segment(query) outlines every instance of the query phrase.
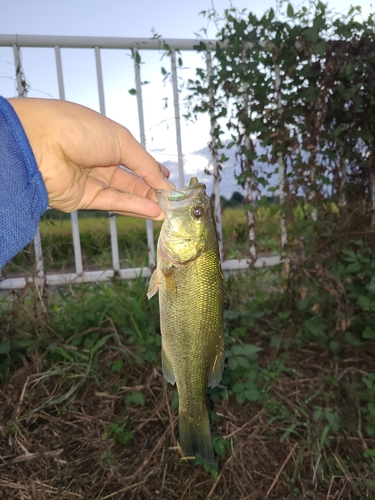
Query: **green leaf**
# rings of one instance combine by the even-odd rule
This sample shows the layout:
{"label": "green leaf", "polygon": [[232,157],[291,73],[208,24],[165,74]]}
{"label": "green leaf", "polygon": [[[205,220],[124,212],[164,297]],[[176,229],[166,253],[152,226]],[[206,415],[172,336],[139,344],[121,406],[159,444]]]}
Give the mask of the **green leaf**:
{"label": "green leaf", "polygon": [[361,295],[360,295],[357,302],[358,304],[363,310],[368,311],[371,309],[371,301],[367,296]]}
{"label": "green leaf", "polygon": [[70,362],[74,362],[74,358],[65,350],[59,346],[52,346],[51,348],[51,352],[54,354],[56,354],[69,361]]}
{"label": "green leaf", "polygon": [[362,334],[363,338],[371,340],[375,339],[375,331],[368,326],[367,326],[364,330]]}
{"label": "green leaf", "polygon": [[370,283],[366,285],[366,288],[370,293],[375,295],[375,281],[373,278]]}
{"label": "green leaf", "polygon": [[133,390],[128,394],[127,394],[125,398],[125,402],[128,404],[133,404],[131,403],[137,404],[141,406],[144,406],[145,404],[145,398],[143,394],[141,392]]}
{"label": "green leaf", "polygon": [[349,274],[353,274],[357,273],[362,270],[360,269],[362,268],[361,264],[357,261],[350,264],[345,268],[345,272]]}
{"label": "green leaf", "polygon": [[324,56],[326,51],[326,44],[325,40],[322,40],[318,42],[314,45],[314,48],[317,54],[321,56]]}
{"label": "green leaf", "polygon": [[[257,387],[252,383],[249,386],[249,388],[244,391],[244,393],[247,399],[250,401],[254,402],[259,400],[261,395],[261,394]],[[248,386],[248,384],[247,382],[246,386]]]}
{"label": "green leaf", "polygon": [[246,398],[245,394],[243,393],[237,393],[236,395],[236,399],[237,403],[242,404],[245,402]]}
{"label": "green leaf", "polygon": [[138,51],[135,54],[135,60],[137,64],[140,64],[141,60],[141,57]]}
{"label": "green leaf", "polygon": [[251,365],[250,366],[250,362],[246,357],[240,356],[236,357],[238,358],[233,358],[237,360],[238,364],[240,367],[246,369],[244,370],[250,369]]}
{"label": "green leaf", "polygon": [[[372,492],[375,492],[375,480],[373,479],[364,479],[364,483],[366,488]],[[375,456],[375,450],[366,450],[368,451],[364,452],[364,457],[366,458],[370,456],[373,457]],[[374,454],[369,454],[372,452],[374,452]]]}
{"label": "green leaf", "polygon": [[370,401],[367,405],[370,415],[375,416],[375,403],[371,402]]}
{"label": "green leaf", "polygon": [[302,311],[305,310],[306,310],[309,308],[313,301],[313,298],[311,297],[306,297],[305,299],[301,299],[298,303],[298,309]]}
{"label": "green leaf", "polygon": [[214,446],[215,450],[217,454],[221,457],[224,457],[226,451],[229,447],[230,443],[229,444],[226,440],[222,438],[219,438],[215,441]]}
{"label": "green leaf", "polygon": [[275,15],[274,9],[272,7],[269,11],[268,16],[268,20],[271,21],[274,19]]}
{"label": "green leaf", "polygon": [[260,351],[263,349],[260,347],[248,344],[243,344],[245,345],[236,345],[232,347],[232,352],[233,350],[234,355],[238,356],[239,355],[249,356],[251,357],[255,355]]}
{"label": "green leaf", "polygon": [[109,338],[113,337],[113,334],[109,334],[105,336],[98,340],[92,349],[90,353],[90,354],[91,359],[94,355],[100,348]]}
{"label": "green leaf", "polygon": [[120,372],[123,366],[123,361],[121,360],[116,360],[112,365],[112,371],[115,372]]}
{"label": "green leaf", "polygon": [[306,321],[305,325],[306,329],[310,332],[315,336],[319,338],[323,338],[328,327],[321,314],[319,314],[315,316]]}
{"label": "green leaf", "polygon": [[228,365],[230,369],[234,371],[238,366],[238,362],[236,358],[231,357],[228,361]]}
{"label": "green leaf", "polygon": [[344,249],[346,250],[342,250],[342,253],[346,256],[345,260],[348,262],[355,262],[357,261],[357,257],[355,253],[351,250],[350,250]]}
{"label": "green leaf", "polygon": [[345,335],[345,341],[346,341],[348,345],[354,346],[358,346],[362,344],[362,342],[350,332],[346,332]]}
{"label": "green leaf", "polygon": [[319,33],[317,27],[313,26],[313,27],[306,29],[305,34],[306,38],[310,41],[314,43],[315,43],[318,41],[319,37]]}
{"label": "green leaf", "polygon": [[287,9],[287,13],[288,17],[294,17],[294,11],[293,7],[289,2]]}
{"label": "green leaf", "polygon": [[232,388],[233,392],[238,393],[244,392],[245,386],[243,382],[236,382],[233,386]]}
{"label": "green leaf", "polygon": [[136,95],[137,92],[136,89],[133,88],[129,90],[129,93],[132,95]]}
{"label": "green leaf", "polygon": [[10,342],[7,341],[0,344],[0,354],[6,354],[10,352],[11,350],[11,346]]}
{"label": "green leaf", "polygon": [[374,437],[375,437],[375,426],[374,426],[368,425],[370,426],[366,426],[366,431],[369,436]]}

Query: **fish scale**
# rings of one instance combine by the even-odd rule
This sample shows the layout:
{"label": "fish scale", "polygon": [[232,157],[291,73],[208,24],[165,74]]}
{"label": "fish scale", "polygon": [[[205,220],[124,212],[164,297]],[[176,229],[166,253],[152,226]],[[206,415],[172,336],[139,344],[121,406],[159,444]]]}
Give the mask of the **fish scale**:
{"label": "fish scale", "polygon": [[[186,374],[186,384],[188,388],[188,375],[197,371],[202,373],[202,384],[200,388],[205,390],[207,383],[207,370],[214,365],[215,358],[219,353],[218,347],[207,354],[209,348],[214,342],[216,347],[218,339],[217,331],[222,329],[221,312],[221,288],[217,273],[217,264],[216,249],[212,249],[195,260],[191,265],[181,269],[177,269],[173,276],[166,278],[159,287],[159,300],[164,304],[160,314],[163,337],[164,349],[169,359],[173,359],[172,364],[174,371],[181,370],[182,374]],[[169,281],[173,281],[173,285],[169,286]],[[197,336],[195,332],[204,332]],[[184,404],[180,400],[180,405]]]}
{"label": "fish scale", "polygon": [[[181,447],[185,455],[190,456],[200,455],[206,462],[214,462],[214,457],[205,395],[207,385],[212,387],[218,384],[221,378],[224,360],[222,307],[223,297],[223,289],[215,226],[210,203],[205,193],[204,185],[195,183],[191,187],[180,190],[158,192],[158,198],[163,209],[166,213],[166,219],[162,227],[158,243],[158,265],[150,281],[149,298],[159,290],[160,320],[162,339],[162,358],[164,375],[169,382],[176,383],[179,396],[179,438]],[[203,213],[200,218],[194,216]]]}

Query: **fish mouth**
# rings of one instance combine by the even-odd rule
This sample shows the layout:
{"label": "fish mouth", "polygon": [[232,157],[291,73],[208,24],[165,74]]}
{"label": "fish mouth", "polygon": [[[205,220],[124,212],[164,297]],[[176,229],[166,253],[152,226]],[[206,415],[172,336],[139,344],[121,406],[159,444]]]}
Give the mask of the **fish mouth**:
{"label": "fish mouth", "polygon": [[[158,201],[163,211],[167,213],[170,208],[172,211],[181,212],[185,211],[194,197],[199,194],[205,195],[206,186],[202,183],[199,183],[195,177],[193,178],[191,182],[189,186],[183,188],[177,189],[157,189],[156,194]],[[195,182],[192,182],[194,180],[195,178]]]}

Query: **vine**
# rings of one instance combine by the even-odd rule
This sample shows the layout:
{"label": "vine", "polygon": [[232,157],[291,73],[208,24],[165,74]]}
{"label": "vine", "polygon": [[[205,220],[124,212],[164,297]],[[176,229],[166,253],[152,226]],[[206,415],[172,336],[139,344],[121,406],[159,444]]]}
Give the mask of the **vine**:
{"label": "vine", "polygon": [[[255,242],[254,219],[256,208],[263,200],[265,189],[277,193],[281,202],[281,223],[287,219],[289,223],[289,244],[293,239],[293,209],[298,203],[315,225],[323,218],[327,200],[332,201],[343,210],[362,204],[366,222],[371,214],[375,223],[375,83],[375,18],[373,12],[364,20],[359,7],[352,7],[345,16],[328,10],[326,5],[319,1],[296,9],[290,4],[280,6],[276,17],[273,8],[260,18],[253,14],[230,7],[221,19],[215,11],[204,12],[220,26],[211,74],[199,69],[194,80],[190,80],[189,108],[190,114],[209,113],[214,121],[214,152],[223,164],[227,159],[226,150],[234,147],[242,169],[237,182],[247,190],[250,255],[255,258],[252,248]],[[270,184],[270,177],[279,172],[283,193]],[[196,48],[201,52],[211,48],[202,40]]]}

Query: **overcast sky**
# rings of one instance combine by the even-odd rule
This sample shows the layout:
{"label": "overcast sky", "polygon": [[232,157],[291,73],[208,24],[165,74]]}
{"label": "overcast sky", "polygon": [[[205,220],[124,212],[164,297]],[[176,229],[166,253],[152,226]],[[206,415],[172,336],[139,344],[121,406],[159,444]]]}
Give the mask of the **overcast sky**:
{"label": "overcast sky", "polygon": [[[202,10],[211,9],[213,4],[220,15],[231,3],[227,0],[185,0],[61,0],[2,0],[0,20],[0,34],[32,34],[55,35],[110,36],[151,38],[153,28],[164,38],[195,38],[202,28],[206,28],[208,38],[216,37],[216,27],[199,14]],[[159,66],[164,66],[169,70],[169,61],[165,58],[161,61],[162,53],[152,53],[143,51],[142,79],[151,82],[143,87],[143,97],[145,113],[147,147],[151,153],[173,170],[176,166],[176,153],[172,94],[169,83],[164,83]],[[133,64],[129,51],[102,51],[102,58],[107,115],[126,126],[139,138],[136,98],[130,95],[128,90],[135,86]],[[94,53],[91,49],[81,50],[64,49],[62,53],[66,98],[99,110]],[[53,49],[39,49],[23,48],[22,59],[26,78],[30,86],[29,97],[59,97]],[[209,127],[207,118],[196,124],[182,123],[183,154],[186,158],[185,169],[187,176],[197,173],[203,178],[202,172],[207,163]],[[8,97],[16,95],[13,54],[11,48],[0,48],[0,94]],[[242,0],[233,0],[233,5],[240,9],[245,8],[261,16],[268,8],[277,6],[275,0],[250,1]],[[180,83],[193,76],[196,67],[204,64],[201,57],[191,53],[183,53],[184,69],[179,72]],[[227,195],[237,187],[233,177],[234,165],[228,165],[223,184],[223,192]],[[347,0],[330,0],[329,6],[340,12],[346,11],[353,2]],[[362,5],[365,14],[371,10],[368,0],[354,1],[354,5]],[[177,181],[177,172],[173,172],[173,179]]]}
{"label": "overcast sky", "polygon": [[[227,0],[186,0],[67,0],[62,1],[50,0],[19,0],[15,1],[3,0],[1,9],[0,24],[0,33],[81,35],[140,37],[148,37],[153,27],[165,37],[190,38],[208,23],[198,14],[202,11],[210,9],[213,4],[218,12],[222,13],[231,3]],[[233,0],[233,5],[241,9],[246,8],[259,15],[263,14],[267,9],[276,5],[275,0]],[[348,8],[351,4],[361,5],[367,13],[370,9],[370,2],[366,0],[329,0],[329,6],[340,12]],[[215,26],[208,26],[210,36],[215,36]]]}

